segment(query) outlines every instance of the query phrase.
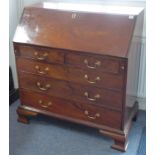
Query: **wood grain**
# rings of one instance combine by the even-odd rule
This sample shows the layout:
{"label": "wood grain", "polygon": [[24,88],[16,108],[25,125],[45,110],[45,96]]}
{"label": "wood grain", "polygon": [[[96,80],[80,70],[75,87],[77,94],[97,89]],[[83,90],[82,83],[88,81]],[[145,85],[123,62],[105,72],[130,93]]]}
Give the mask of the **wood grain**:
{"label": "wood grain", "polygon": [[[123,88],[123,83],[124,75],[122,74],[111,74],[98,71],[96,73],[96,70],[81,69],[70,66],[66,66],[51,64],[47,64],[35,61],[32,61],[28,59],[17,58],[17,64],[19,71],[22,71],[35,74],[44,76],[45,77],[49,77],[62,80],[75,82],[81,84],[83,84],[91,86],[95,86],[103,88],[111,89],[121,91]],[[43,72],[45,72],[45,74],[41,74],[39,73],[40,71]],[[38,69],[36,69],[36,65],[37,66],[39,67],[39,71],[38,73]],[[101,80],[96,80],[97,77],[101,78],[99,79]],[[92,81],[96,83],[91,83],[88,81]],[[47,71],[45,71],[46,68],[50,69]],[[87,75],[88,79],[84,77]]]}
{"label": "wood grain", "polygon": [[132,120],[136,117],[138,109],[138,102],[129,108],[127,104],[128,88],[130,79],[135,83],[135,88],[138,83],[135,74],[139,61],[136,67],[132,67],[131,63],[137,59],[131,60],[130,56],[131,54],[135,57],[140,57],[139,51],[132,51],[132,45],[134,44],[135,30],[136,26],[140,25],[138,17],[143,17],[143,11],[138,15],[131,16],[128,14],[112,14],[105,12],[85,12],[47,8],[42,5],[33,5],[24,9],[22,16],[14,37],[14,49],[16,57],[16,63],[19,82],[19,87],[21,103],[17,110],[19,122],[28,123],[29,116],[36,116],[42,114],[86,125],[97,128],[101,133],[109,136],[114,139],[114,144],[112,148],[122,151],[127,149],[129,131],[131,127]]}
{"label": "wood grain", "polygon": [[[129,19],[128,15],[106,14],[108,13],[102,14],[98,13],[80,12],[76,12],[50,9],[33,7],[28,7],[23,11],[23,16],[17,29],[16,34],[14,38],[14,42],[19,42],[31,45],[37,45],[56,48],[67,49],[75,51],[84,51],[90,53],[95,53],[108,55],[122,57],[126,56],[132,35],[132,31],[133,31],[136,18]],[[76,13],[76,19],[71,18],[73,13]]]}
{"label": "wood grain", "polygon": [[[71,100],[94,105],[98,105],[106,107],[110,109],[114,109],[120,111],[122,110],[122,99],[123,97],[121,93],[120,92],[108,91],[104,89],[101,89],[92,87],[84,86],[68,82],[52,79],[42,77],[30,74],[20,73],[19,77],[20,83],[20,87],[34,91],[41,92],[46,94]],[[95,97],[97,94],[101,96],[99,98],[95,98]],[[88,99],[88,97],[91,98],[95,100],[96,101],[90,101],[92,100]],[[85,92],[89,93],[88,94],[88,96],[89,97],[85,96]],[[40,86],[37,85],[38,81],[40,84]],[[50,87],[45,87],[48,85],[50,85]]]}
{"label": "wood grain", "polygon": [[16,49],[15,55],[18,56],[22,57],[23,58],[29,58],[34,60],[38,60],[42,62],[56,63],[60,64],[64,64],[64,53],[59,50],[48,48],[41,47],[37,46],[26,46],[22,45],[22,46],[19,45]]}
{"label": "wood grain", "polygon": [[[109,126],[115,128],[119,129],[121,124],[121,113],[119,112],[114,111],[112,112],[109,110],[102,108],[98,108],[98,107],[86,104],[84,104],[77,102],[73,102],[66,100],[54,97],[49,97],[49,96],[38,93],[25,91],[22,90],[20,94],[21,94],[21,101],[23,105],[25,105],[37,108],[37,109],[41,109],[52,112],[53,113],[57,113],[66,116],[92,122],[96,124],[101,124]],[[46,103],[50,102],[53,104],[45,108],[41,105],[39,104],[39,100],[42,100],[43,104],[48,104]],[[100,115],[99,117],[95,117],[95,116],[98,112]],[[87,116],[85,113],[86,109],[89,113]]]}

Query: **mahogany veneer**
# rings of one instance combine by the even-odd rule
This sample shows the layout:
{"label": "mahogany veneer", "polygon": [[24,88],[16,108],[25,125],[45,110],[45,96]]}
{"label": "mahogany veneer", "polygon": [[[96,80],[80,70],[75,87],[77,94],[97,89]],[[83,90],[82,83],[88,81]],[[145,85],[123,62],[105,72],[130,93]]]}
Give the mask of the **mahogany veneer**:
{"label": "mahogany veneer", "polygon": [[[134,57],[138,58],[136,61],[137,67],[139,64],[140,51],[134,51],[132,47],[135,43],[135,34],[140,35],[142,30],[136,31],[137,27],[142,24],[143,12],[143,8],[137,8],[137,11],[131,15],[128,11],[124,14],[112,13],[107,13],[104,9],[97,12],[88,10],[71,10],[58,8],[57,3],[52,3],[47,8],[44,2],[40,4],[34,5],[25,8],[19,24],[16,31],[14,39],[14,49],[16,58],[21,104],[17,110],[18,116],[18,121],[25,123],[29,123],[29,117],[42,114],[90,126],[99,129],[100,133],[107,135],[113,138],[115,143],[112,148],[123,151],[127,150],[128,139],[128,135],[131,125],[132,120],[137,117],[138,104],[136,101],[136,96],[132,96],[128,93],[129,89],[135,93],[138,87],[130,88],[130,86],[134,81],[134,85],[137,86],[138,80],[138,67],[130,68]],[[133,98],[132,103],[128,106],[129,98]]]}
{"label": "mahogany veneer", "polygon": [[[56,64],[44,64],[40,62],[34,61],[28,60],[30,59],[17,58],[17,65],[20,70],[24,72],[31,73],[39,75],[44,75],[44,77],[49,77],[58,79],[63,80],[70,81],[78,83],[90,85],[104,88],[117,90],[120,91],[123,89],[123,77],[124,79],[123,72],[119,70],[120,74],[110,74],[105,72],[101,72],[99,69],[96,74],[96,70],[92,70],[88,69],[85,67],[85,69],[77,68],[73,66],[67,66],[69,65],[64,66]],[[99,80],[98,78],[99,76]]]}

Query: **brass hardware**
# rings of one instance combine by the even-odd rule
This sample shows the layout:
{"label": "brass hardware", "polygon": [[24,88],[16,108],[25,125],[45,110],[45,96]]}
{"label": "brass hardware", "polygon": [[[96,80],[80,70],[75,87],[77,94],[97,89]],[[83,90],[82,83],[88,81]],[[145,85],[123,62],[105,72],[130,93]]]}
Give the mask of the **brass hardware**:
{"label": "brass hardware", "polygon": [[40,107],[46,108],[52,105],[52,102],[48,102],[46,105],[42,100],[39,100],[38,103],[42,106]]}
{"label": "brass hardware", "polygon": [[88,68],[92,69],[96,69],[97,66],[101,66],[101,62],[99,61],[95,62],[94,65],[95,66],[90,66],[88,60],[86,59],[85,58],[84,62],[87,66]]}
{"label": "brass hardware", "polygon": [[76,13],[72,13],[72,19],[75,19],[76,17]]}
{"label": "brass hardware", "polygon": [[121,69],[124,70],[126,68],[123,66],[121,66]]}
{"label": "brass hardware", "polygon": [[95,116],[90,116],[88,111],[86,110],[85,109],[84,113],[87,117],[94,120],[99,117],[100,117],[100,114],[98,113],[95,114]]}
{"label": "brass hardware", "polygon": [[86,92],[85,91],[84,96],[88,97],[86,98],[91,101],[95,101],[100,98],[100,95],[98,94],[95,95],[94,98],[90,98],[89,95],[89,94],[90,93]]}
{"label": "brass hardware", "polygon": [[94,84],[98,82],[96,81],[100,81],[100,77],[98,76],[96,77],[94,81],[90,81],[88,76],[89,75],[85,74],[84,77],[87,81],[89,83]]}
{"label": "brass hardware", "polygon": [[48,74],[46,73],[50,70],[49,69],[47,66],[44,70],[45,71],[41,71],[40,67],[37,65],[36,64],[35,68],[37,71],[37,73],[42,74]]}
{"label": "brass hardware", "polygon": [[45,60],[47,58],[48,54],[46,51],[41,57],[38,52],[34,52],[34,54],[38,60]]}
{"label": "brass hardware", "polygon": [[43,87],[40,82],[37,82],[37,86],[40,90],[44,91],[48,90],[51,86],[50,84],[47,84]]}
{"label": "brass hardware", "polygon": [[133,15],[129,15],[128,19],[129,18],[130,19],[134,19],[134,16]]}

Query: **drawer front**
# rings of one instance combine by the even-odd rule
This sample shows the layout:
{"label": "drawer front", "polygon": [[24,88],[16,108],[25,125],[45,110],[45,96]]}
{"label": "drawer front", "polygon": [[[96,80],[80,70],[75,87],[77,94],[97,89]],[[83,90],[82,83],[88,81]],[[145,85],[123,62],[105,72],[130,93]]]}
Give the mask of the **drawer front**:
{"label": "drawer front", "polygon": [[39,76],[28,74],[20,73],[20,78],[19,76],[20,82],[20,87],[23,88],[35,91],[46,93],[46,94],[64,98],[85,103],[91,104],[98,105],[112,109],[118,110],[121,111],[122,107],[122,95],[120,92],[108,91],[107,90],[98,88],[85,86],[71,83],[69,82],[61,81],[53,79],[48,78],[44,78]]}
{"label": "drawer front", "polygon": [[80,69],[72,67],[62,66],[63,65],[45,64],[36,61],[32,61],[27,59],[17,58],[17,65],[19,70],[21,71],[25,71],[31,73],[37,74],[38,75],[42,75],[46,77],[51,77],[57,79],[63,80],[70,81],[91,86],[96,86],[98,87],[111,89],[116,90],[122,90],[123,88],[123,79],[124,79],[122,74],[113,74],[105,73],[98,71],[97,72],[93,70],[89,71],[89,70]]}
{"label": "drawer front", "polygon": [[17,47],[16,48],[16,53],[15,51],[16,56],[20,56],[24,58],[28,58],[41,61],[45,62],[54,63],[63,64],[64,62],[64,53],[60,52],[59,50],[46,48],[39,47],[29,46],[19,46]]}
{"label": "drawer front", "polygon": [[114,128],[120,129],[121,125],[121,114],[120,112],[108,110],[103,108],[99,108],[95,106],[79,103],[74,102],[54,97],[49,96],[39,93],[32,92],[21,90],[20,94],[21,96],[21,101],[23,105],[31,106],[32,107],[43,110],[58,114],[63,116],[67,116],[75,119],[82,120],[89,122],[91,122],[95,124],[104,125]]}
{"label": "drawer front", "polygon": [[73,65],[79,67],[81,67],[85,69],[94,70],[100,70],[104,72],[113,73],[117,74],[120,73],[120,61],[118,60],[102,56],[86,55],[71,54],[67,54],[66,58],[65,59],[67,64]]}

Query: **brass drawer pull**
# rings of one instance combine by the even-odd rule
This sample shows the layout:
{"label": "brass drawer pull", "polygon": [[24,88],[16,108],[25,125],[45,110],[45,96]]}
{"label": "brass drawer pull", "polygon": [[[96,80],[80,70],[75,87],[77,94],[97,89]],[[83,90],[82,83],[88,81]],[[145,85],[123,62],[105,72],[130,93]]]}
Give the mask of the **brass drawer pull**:
{"label": "brass drawer pull", "polygon": [[85,59],[84,62],[88,68],[95,69],[96,69],[96,67],[101,65],[101,62],[99,61],[95,62],[94,65],[95,66],[90,66],[88,61],[89,60]]}
{"label": "brass drawer pull", "polygon": [[34,55],[37,57],[35,58],[39,60],[43,60],[47,59],[48,55],[48,53],[46,53],[46,52],[41,55],[43,56],[40,56],[38,52],[34,52]]}
{"label": "brass drawer pull", "polygon": [[99,97],[100,99],[100,95],[98,94],[95,95],[94,98],[90,98],[88,92],[86,92],[85,91],[84,96],[86,96],[88,100],[92,101],[96,101]]}
{"label": "brass drawer pull", "polygon": [[47,108],[52,105],[52,102],[48,102],[46,105],[42,100],[39,100],[38,103],[42,106],[40,107]]}
{"label": "brass drawer pull", "polygon": [[39,81],[38,83],[37,81],[37,86],[40,90],[44,91],[48,90],[51,86],[50,84],[46,84],[44,88]]}
{"label": "brass drawer pull", "polygon": [[37,72],[37,73],[42,74],[48,74],[46,73],[50,70],[49,69],[47,66],[44,70],[45,71],[41,71],[40,67],[37,65],[36,64],[35,68]]}
{"label": "brass drawer pull", "polygon": [[90,119],[96,120],[95,119],[100,117],[100,114],[98,113],[95,114],[95,116],[90,116],[88,111],[86,110],[85,109],[84,114]]}
{"label": "brass drawer pull", "polygon": [[96,77],[94,81],[90,81],[88,76],[89,75],[85,74],[84,77],[87,81],[89,83],[94,84],[98,82],[96,81],[100,81],[100,77],[98,76]]}

